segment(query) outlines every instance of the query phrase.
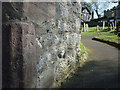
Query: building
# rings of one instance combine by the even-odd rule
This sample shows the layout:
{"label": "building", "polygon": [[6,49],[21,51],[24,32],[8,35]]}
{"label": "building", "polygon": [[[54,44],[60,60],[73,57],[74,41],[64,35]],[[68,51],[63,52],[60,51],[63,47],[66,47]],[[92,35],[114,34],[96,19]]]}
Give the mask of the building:
{"label": "building", "polygon": [[92,14],[90,10],[87,6],[85,2],[83,2],[82,5],[81,20],[82,26],[84,27],[83,31],[84,29],[84,32],[88,31],[88,24],[92,18],[93,15]]}
{"label": "building", "polygon": [[82,3],[82,12],[81,16],[82,22],[90,22],[90,21],[92,18],[91,12],[87,6],[86,7],[85,3]]}
{"label": "building", "polygon": [[119,27],[120,29],[120,1],[117,3],[119,3],[118,6],[114,7],[113,8],[109,10],[109,9],[104,11],[104,19],[102,19],[102,22],[108,22],[108,27],[112,25],[112,27],[116,29],[117,33],[120,31]]}

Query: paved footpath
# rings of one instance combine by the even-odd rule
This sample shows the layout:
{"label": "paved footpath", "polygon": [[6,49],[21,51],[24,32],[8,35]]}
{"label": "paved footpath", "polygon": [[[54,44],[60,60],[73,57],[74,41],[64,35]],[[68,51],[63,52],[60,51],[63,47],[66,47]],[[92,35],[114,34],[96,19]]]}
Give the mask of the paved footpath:
{"label": "paved footpath", "polygon": [[68,81],[61,86],[63,88],[114,88],[118,87],[118,60],[120,57],[118,59],[118,55],[120,52],[118,49],[112,46],[108,45],[107,44],[92,40],[92,36],[88,36],[90,37],[86,37],[82,38],[82,42],[88,49],[88,60],[89,60],[81,69],[80,67],[74,76],[73,74],[73,77],[67,80]]}

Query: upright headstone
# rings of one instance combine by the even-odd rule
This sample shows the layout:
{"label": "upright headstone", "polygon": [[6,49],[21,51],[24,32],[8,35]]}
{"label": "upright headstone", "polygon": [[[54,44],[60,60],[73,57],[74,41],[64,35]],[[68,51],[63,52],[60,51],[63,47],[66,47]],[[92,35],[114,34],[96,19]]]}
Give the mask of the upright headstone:
{"label": "upright headstone", "polygon": [[112,24],[112,29],[115,29],[115,26],[113,21]]}
{"label": "upright headstone", "polygon": [[86,32],[88,32],[88,24],[86,24]]}
{"label": "upright headstone", "polygon": [[99,25],[97,25],[97,31],[99,31]]}
{"label": "upright headstone", "polygon": [[116,30],[116,20],[115,22],[115,26],[114,26]]}
{"label": "upright headstone", "polygon": [[102,27],[103,31],[105,27],[105,22],[103,22],[103,29]]}

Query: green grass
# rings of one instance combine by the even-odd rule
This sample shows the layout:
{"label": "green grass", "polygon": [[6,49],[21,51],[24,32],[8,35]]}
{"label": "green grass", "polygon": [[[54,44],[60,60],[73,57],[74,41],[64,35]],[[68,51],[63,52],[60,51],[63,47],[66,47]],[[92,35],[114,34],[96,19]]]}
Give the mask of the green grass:
{"label": "green grass", "polygon": [[110,35],[103,35],[96,37],[96,38],[108,41],[116,42],[116,43],[120,43],[119,40],[120,40],[120,36],[119,38],[117,35],[112,34]]}
{"label": "green grass", "polygon": [[108,41],[116,42],[116,43],[120,43],[119,40],[120,40],[120,36],[119,38],[118,36],[114,34],[114,30],[108,31],[108,27],[105,27],[104,31],[103,29],[102,31],[102,27],[100,27],[100,31],[97,32],[97,27],[89,27],[88,32],[83,32],[81,33],[82,37],[89,36],[98,36],[96,38],[102,39]]}
{"label": "green grass", "polygon": [[97,27],[89,27],[88,32],[83,32],[81,33],[82,37],[89,36],[104,35],[112,34],[113,33],[113,29],[112,31],[108,31],[106,26],[104,30],[103,31],[101,26],[100,28],[100,31],[97,31]]}
{"label": "green grass", "polygon": [[81,57],[85,52],[86,51],[85,47],[82,42],[80,42],[81,53]]}

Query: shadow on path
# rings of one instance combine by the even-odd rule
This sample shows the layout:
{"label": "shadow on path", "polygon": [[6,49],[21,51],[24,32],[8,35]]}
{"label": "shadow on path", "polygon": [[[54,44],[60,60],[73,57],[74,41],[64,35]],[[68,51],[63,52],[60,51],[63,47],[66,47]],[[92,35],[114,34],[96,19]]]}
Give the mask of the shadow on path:
{"label": "shadow on path", "polygon": [[70,78],[66,80],[66,84],[65,82],[61,87],[62,88],[117,88],[118,86],[118,49],[116,48],[103,43],[95,41],[92,40],[92,37],[86,37],[82,38],[82,41],[85,46],[93,52],[88,52],[88,57],[90,60],[91,61],[87,62],[86,63],[83,67],[78,69],[76,73]]}

